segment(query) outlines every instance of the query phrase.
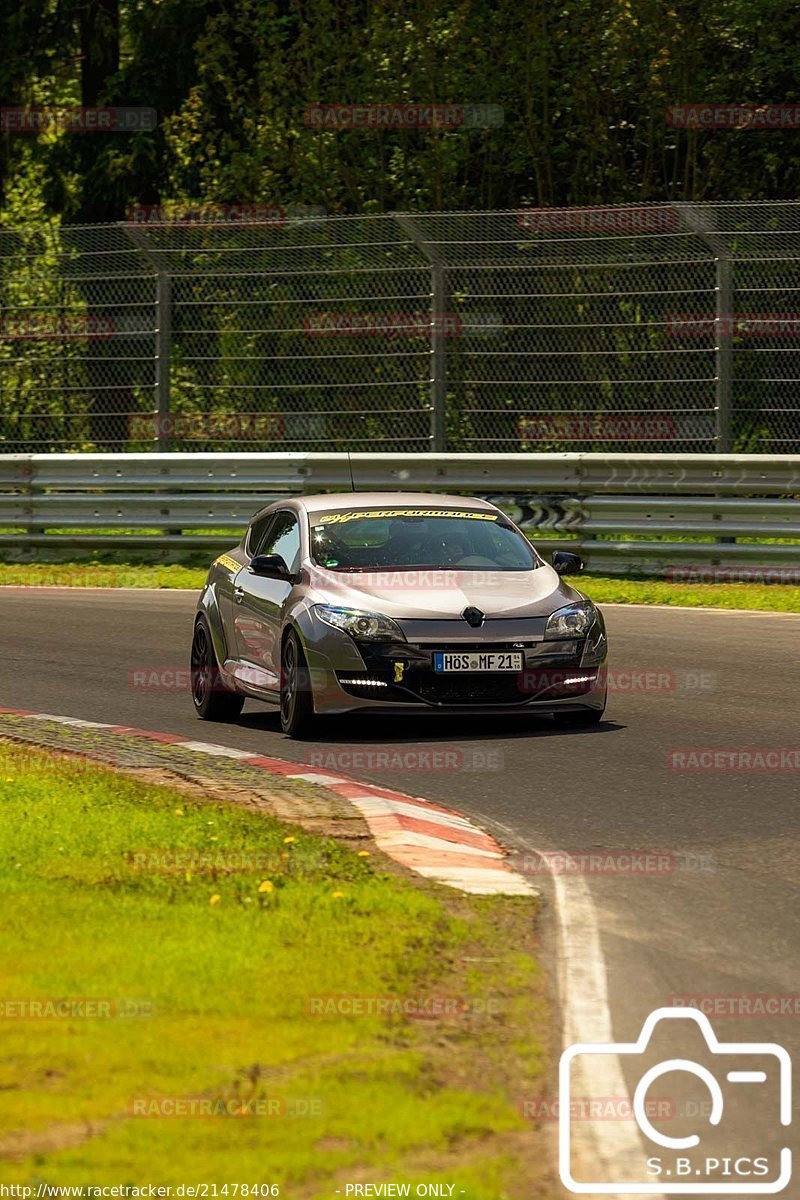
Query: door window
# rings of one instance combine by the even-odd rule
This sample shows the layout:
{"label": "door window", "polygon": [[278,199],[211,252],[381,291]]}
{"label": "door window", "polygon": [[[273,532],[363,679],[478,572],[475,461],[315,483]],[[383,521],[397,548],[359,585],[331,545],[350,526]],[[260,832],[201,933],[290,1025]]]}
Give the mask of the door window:
{"label": "door window", "polygon": [[290,573],[295,574],[299,567],[301,546],[299,522],[294,514],[288,512],[278,513],[274,526],[270,527],[261,545],[256,552],[260,554],[273,554],[280,555],[286,563]]}
{"label": "door window", "polygon": [[247,543],[247,552],[251,558],[262,551],[261,547],[271,527],[276,519],[276,513],[270,513],[253,522],[250,528]]}

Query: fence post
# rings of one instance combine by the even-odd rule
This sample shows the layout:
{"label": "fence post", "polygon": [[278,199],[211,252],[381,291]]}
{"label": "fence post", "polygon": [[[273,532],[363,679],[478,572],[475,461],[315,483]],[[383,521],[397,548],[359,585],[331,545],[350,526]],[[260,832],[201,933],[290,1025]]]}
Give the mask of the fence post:
{"label": "fence post", "polygon": [[448,333],[446,316],[448,304],[446,273],[444,263],[433,247],[427,243],[416,222],[410,215],[396,214],[398,223],[431,266],[431,274],[430,389],[430,449],[434,452],[446,452],[447,337]]}
{"label": "fence post", "polygon": [[733,305],[732,262],[728,245],[724,236],[712,228],[707,213],[693,204],[685,203],[677,206],[687,225],[705,244],[714,255],[715,271],[715,447],[716,453],[731,453],[733,441],[732,397],[733,387],[733,364],[730,319]]}
{"label": "fence post", "polygon": [[168,452],[170,448],[170,431],[167,419],[170,411],[171,299],[171,277],[165,270],[159,270],[157,277],[157,291],[156,314],[157,318],[156,337],[156,398],[157,420],[157,442],[159,452]]}
{"label": "fence post", "polygon": [[716,260],[716,309],[715,332],[716,396],[716,411],[715,448],[718,453],[731,453],[733,440],[732,401],[733,378],[732,331],[733,286],[732,279],[732,262],[729,256],[718,254]]}
{"label": "fence post", "polygon": [[447,344],[448,329],[447,312],[448,306],[445,270],[441,263],[434,263],[431,272],[431,287],[433,311],[433,321],[431,329],[431,449],[435,452],[446,452]]}
{"label": "fence post", "polygon": [[145,258],[155,273],[156,283],[155,318],[155,382],[157,426],[157,452],[169,452],[171,436],[167,421],[163,419],[169,416],[170,408],[171,307],[171,278],[169,273],[161,264],[148,245],[146,237],[141,230],[124,223],[122,228]]}

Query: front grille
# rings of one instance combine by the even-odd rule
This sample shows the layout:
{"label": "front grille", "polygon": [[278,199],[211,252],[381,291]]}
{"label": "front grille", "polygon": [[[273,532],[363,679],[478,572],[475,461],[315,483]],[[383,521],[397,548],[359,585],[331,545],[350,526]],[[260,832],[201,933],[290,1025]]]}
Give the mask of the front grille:
{"label": "front grille", "polygon": [[530,650],[536,645],[540,645],[540,642],[517,640],[519,641],[493,642],[489,643],[485,641],[463,642],[443,642],[409,643],[412,649],[419,652],[425,658],[429,660],[433,652],[458,652],[521,651]]}
{"label": "front grille", "polygon": [[[433,650],[453,650],[452,644],[434,647],[400,646],[362,648],[367,669],[363,678],[381,680],[388,686],[380,687],[358,682],[352,671],[340,673],[339,680],[343,690],[354,696],[385,702],[405,704],[422,702],[432,706],[499,705],[523,706],[530,702],[583,696],[594,687],[598,668],[581,668],[578,654],[566,659],[555,654],[552,661],[536,659],[528,662],[522,672],[439,674],[432,669]],[[498,651],[511,649],[510,644],[484,643],[467,646],[458,645],[458,650]],[[403,662],[402,680],[395,679],[395,664]],[[574,677],[582,679],[578,684],[565,682]]]}
{"label": "front grille", "polygon": [[481,677],[469,674],[455,675],[440,675],[431,672],[415,676],[414,685],[415,691],[426,703],[450,705],[489,704],[525,704],[529,698],[520,689],[520,677],[516,674],[487,674]]}

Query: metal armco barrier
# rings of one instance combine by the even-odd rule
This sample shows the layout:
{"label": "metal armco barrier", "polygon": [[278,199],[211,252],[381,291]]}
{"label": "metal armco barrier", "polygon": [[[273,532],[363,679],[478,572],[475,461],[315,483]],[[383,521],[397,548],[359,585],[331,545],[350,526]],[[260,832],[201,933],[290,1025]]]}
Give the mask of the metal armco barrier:
{"label": "metal armco barrier", "polygon": [[[571,548],[605,569],[619,569],[636,564],[707,563],[800,565],[800,455],[614,454],[352,454],[299,453],[0,455],[0,545],[33,551],[36,547],[87,548],[98,547],[212,549],[232,544],[257,508],[280,496],[321,491],[434,491],[487,496],[500,505],[546,549]],[[767,545],[752,539],[790,539]]]}

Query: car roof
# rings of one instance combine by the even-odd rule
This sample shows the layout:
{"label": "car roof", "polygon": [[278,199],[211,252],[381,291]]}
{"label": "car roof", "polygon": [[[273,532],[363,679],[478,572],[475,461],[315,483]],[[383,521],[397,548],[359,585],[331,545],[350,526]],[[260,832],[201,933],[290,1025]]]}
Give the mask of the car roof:
{"label": "car roof", "polygon": [[309,512],[315,512],[336,509],[351,509],[383,507],[403,508],[408,507],[412,508],[425,507],[489,510],[494,512],[495,506],[485,500],[477,498],[431,493],[391,492],[351,492],[345,493],[321,494],[295,497],[295,502]]}
{"label": "car roof", "polygon": [[280,509],[291,509],[304,511],[310,516],[315,513],[339,509],[367,509],[379,507],[410,508],[426,507],[449,508],[464,510],[485,510],[497,512],[496,506],[480,498],[431,493],[389,492],[337,493],[315,494],[304,496],[288,496],[284,499],[275,500],[257,510],[250,519],[241,543],[243,546],[253,523]]}

